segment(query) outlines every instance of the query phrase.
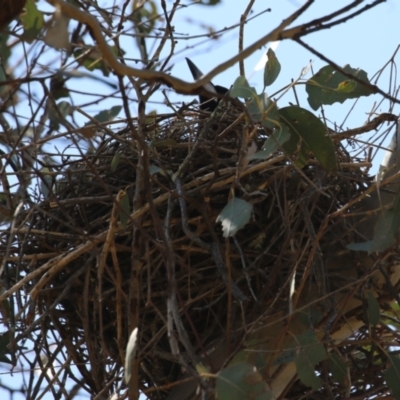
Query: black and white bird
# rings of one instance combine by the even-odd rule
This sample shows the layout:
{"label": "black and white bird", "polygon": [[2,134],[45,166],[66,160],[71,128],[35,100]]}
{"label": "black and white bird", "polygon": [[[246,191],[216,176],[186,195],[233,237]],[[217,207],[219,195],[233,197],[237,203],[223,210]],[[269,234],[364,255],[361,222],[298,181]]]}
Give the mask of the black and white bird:
{"label": "black and white bird", "polygon": [[[200,109],[207,111],[212,112],[217,108],[220,98],[201,95],[199,95]],[[216,94],[225,95],[229,90],[223,86],[215,85],[211,82],[210,82],[203,86],[207,91]],[[200,78],[204,75],[190,59],[186,58],[187,63],[194,79],[196,80]]]}

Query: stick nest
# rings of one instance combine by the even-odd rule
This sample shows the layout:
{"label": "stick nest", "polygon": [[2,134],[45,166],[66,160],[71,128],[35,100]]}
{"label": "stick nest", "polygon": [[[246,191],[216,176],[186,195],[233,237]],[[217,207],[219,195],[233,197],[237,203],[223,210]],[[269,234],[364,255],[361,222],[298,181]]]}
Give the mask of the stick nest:
{"label": "stick nest", "polygon": [[[44,369],[43,353],[47,354],[48,367],[58,360],[58,380],[73,379],[77,387],[100,399],[124,389],[123,366],[130,331],[137,325],[139,329],[137,348],[138,363],[133,366],[132,377],[151,400],[165,398],[184,371],[200,365],[212,347],[223,341],[232,340],[225,362],[229,361],[243,346],[247,333],[262,316],[286,314],[316,286],[319,297],[310,297],[310,302],[328,319],[331,306],[329,294],[350,283],[345,271],[327,271],[324,265],[324,255],[346,251],[346,244],[359,239],[351,224],[351,209],[343,206],[359,196],[370,185],[370,180],[338,143],[336,149],[339,166],[337,174],[327,174],[312,156],[306,168],[298,169],[293,161],[280,152],[265,160],[246,161],[246,153],[251,146],[260,148],[268,135],[260,126],[251,130],[233,109],[219,115],[207,116],[194,113],[153,118],[140,124],[135,119],[129,128],[117,133],[108,132],[97,151],[73,162],[66,157],[46,199],[20,213],[15,231],[17,238],[9,253],[8,269],[15,272],[21,290],[17,292],[19,311],[16,322],[16,344],[36,336],[35,362]],[[217,217],[233,196],[253,205],[253,213],[248,223],[232,238],[225,239]],[[298,382],[285,397],[292,398],[307,397],[307,388]],[[138,132],[146,135],[148,160],[134,138]],[[370,389],[383,380],[368,373],[367,380]],[[331,326],[340,325],[342,316],[339,312],[330,319]],[[354,360],[354,370],[361,388],[364,379]],[[52,380],[45,375],[50,389],[55,393],[64,389],[51,384]],[[360,285],[355,285],[351,296],[360,298]],[[332,391],[341,394],[343,387],[333,385]],[[175,299],[175,305],[168,306],[169,299]],[[170,349],[174,342],[179,354]],[[360,306],[354,313],[364,314]],[[30,301],[22,300],[28,292]],[[296,292],[290,294],[292,283]],[[357,341],[347,346],[357,347]]]}

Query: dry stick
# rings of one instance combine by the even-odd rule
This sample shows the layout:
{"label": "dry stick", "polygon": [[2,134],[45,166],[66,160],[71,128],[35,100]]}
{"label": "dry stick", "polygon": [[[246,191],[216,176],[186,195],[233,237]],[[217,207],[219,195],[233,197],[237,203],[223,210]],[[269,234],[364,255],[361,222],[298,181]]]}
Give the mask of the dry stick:
{"label": "dry stick", "polygon": [[176,179],[181,177],[189,166],[191,161],[196,153],[200,145],[205,134],[209,132],[216,120],[216,114],[215,111],[207,121],[199,133],[194,144],[192,148],[186,157],[180,165],[177,171],[172,178],[173,182]]}
{"label": "dry stick", "polygon": [[175,182],[176,185],[181,212],[182,227],[184,232],[187,236],[192,241],[201,248],[205,249],[211,254],[218,269],[224,281],[227,286],[228,290],[232,290],[232,292],[235,298],[240,301],[244,301],[248,299],[246,295],[239,289],[235,283],[229,284],[229,278],[227,274],[227,268],[220,253],[217,243],[208,244],[201,239],[193,233],[191,231],[189,227],[187,218],[186,205],[183,191],[180,179],[176,179]]}
{"label": "dry stick", "polygon": [[14,238],[14,234],[18,233],[17,232],[17,228],[15,226],[17,221],[17,217],[22,209],[24,202],[20,201],[13,214],[13,217],[12,222],[10,227],[9,236],[3,258],[0,264],[0,277],[4,276],[3,275],[4,269],[6,265],[6,260],[9,254]]}
{"label": "dry stick", "polygon": [[[262,171],[270,165],[286,160],[286,156],[278,156],[271,159],[255,165],[250,166],[249,168],[242,172],[241,178],[258,171]],[[218,181],[210,187],[210,190],[224,186],[231,183],[235,178],[235,176],[232,176],[232,172],[236,171],[236,167],[229,167],[218,171],[218,175],[229,175],[229,177],[222,181]],[[215,172],[211,172],[184,185],[183,190],[190,189],[204,184],[215,177]],[[131,221],[142,215],[146,213],[149,209],[149,204],[146,204],[140,209],[136,211],[130,215]],[[166,193],[160,196],[153,200],[155,205],[159,205],[167,200],[170,194],[171,193]]]}
{"label": "dry stick", "polygon": [[[255,0],[250,0],[249,3],[246,8],[245,12],[241,15],[240,19],[239,40],[239,53],[243,52],[243,46],[244,30],[244,26],[246,22],[247,18],[248,15],[251,10]],[[244,60],[243,59],[239,61],[240,76],[245,76]]]}
{"label": "dry stick", "polygon": [[170,234],[170,230],[172,213],[174,203],[171,195],[168,200],[168,207],[164,225],[164,234],[167,247],[171,250],[171,254],[167,259],[166,267],[167,271],[168,283],[167,314],[167,331],[172,354],[176,356],[185,368],[193,377],[197,377],[196,371],[188,363],[180,353],[176,337],[172,330],[174,322],[179,335],[179,336],[190,358],[193,365],[197,365],[198,362],[195,351],[192,346],[188,335],[182,322],[177,301],[177,288],[175,272],[175,257],[173,252],[172,241]]}
{"label": "dry stick", "polygon": [[[140,86],[136,84],[135,87],[139,102],[138,107],[138,124],[136,130],[131,121],[130,123],[132,139],[136,141],[139,156],[136,169],[135,186],[135,190],[133,198],[133,209],[136,210],[141,208],[145,202],[146,190],[146,185],[149,181],[148,177],[149,173],[149,151],[145,141],[145,134],[143,130],[145,126],[145,109],[147,98],[142,92]],[[140,279],[140,274],[143,265],[142,260],[142,253],[143,239],[140,233],[142,226],[143,218],[139,217],[133,225],[132,232],[131,272],[129,287],[129,295],[128,302],[129,306],[128,317],[128,328],[129,334],[139,327],[140,300],[141,296]],[[137,355],[132,358],[130,363],[131,369],[131,376],[128,385],[128,395],[130,400],[137,400],[139,396],[139,364]],[[125,110],[129,113],[129,109],[125,96],[124,105]],[[150,206],[150,197],[147,202]]]}
{"label": "dry stick", "polygon": [[117,329],[117,343],[121,360],[124,360],[125,348],[125,343],[123,343],[123,326],[122,321],[124,318],[122,311],[123,287],[123,282],[121,270],[120,268],[118,256],[116,251],[115,244],[111,247],[111,254],[116,276],[115,284],[116,290],[116,307]]}
{"label": "dry stick", "polygon": [[118,194],[114,203],[110,218],[108,232],[101,252],[99,258],[97,269],[98,298],[99,316],[99,333],[103,350],[109,357],[111,355],[106,353],[108,353],[103,334],[104,331],[103,326],[103,303],[102,280],[108,254],[111,247],[113,247],[114,239],[117,228],[118,214],[121,209],[121,203],[127,192],[120,190]]}
{"label": "dry stick", "polygon": [[73,274],[70,277],[64,284],[64,287],[61,293],[46,310],[45,312],[41,313],[39,317],[29,324],[28,328],[17,338],[17,342],[21,337],[26,337],[35,329],[37,324],[41,323],[44,319],[48,318],[49,314],[59,305],[61,300],[66,296],[77,278],[86,270],[82,265],[82,268],[77,271]]}
{"label": "dry stick", "polygon": [[[96,349],[92,340],[93,327],[91,326],[90,321],[93,321],[93,312],[90,308],[92,297],[90,284],[91,278],[91,268],[87,268],[84,281],[83,303],[82,310],[82,315],[83,337],[86,343],[88,358],[90,366],[95,370],[93,370],[89,373],[97,383],[97,371],[94,366],[98,366],[98,362]],[[81,366],[82,369],[86,367],[86,365]]]}
{"label": "dry stick", "polygon": [[338,141],[358,135],[364,133],[368,132],[377,128],[381,124],[385,122],[398,122],[398,116],[390,113],[382,113],[364,125],[360,127],[348,130],[343,132],[337,133],[332,134],[331,137],[334,141]]}
{"label": "dry stick", "polygon": [[240,257],[244,274],[250,291],[253,298],[257,303],[258,301],[258,300],[251,285],[251,279],[248,272],[249,270],[247,266],[246,267],[246,262],[243,251],[238,240],[237,240],[236,236],[233,236],[233,240],[238,250]]}
{"label": "dry stick", "polygon": [[34,287],[29,294],[33,298],[35,298],[40,290],[48,281],[52,280],[54,275],[55,275],[71,262],[83,254],[90,251],[99,244],[103,242],[107,235],[107,231],[100,234],[89,240],[85,243],[69,253],[67,252],[60,255],[49,261],[23,278],[1,296],[0,301],[2,301],[24,285],[38,276],[43,276]]}
{"label": "dry stick", "polygon": [[165,59],[160,69],[163,70],[167,67],[169,61],[174,53],[176,41],[173,34],[174,32],[174,27],[172,26],[170,21],[172,21],[178,6],[181,0],[176,0],[169,15],[167,13],[165,0],[161,0],[161,5],[163,10],[166,23],[167,27],[162,38],[158,47],[154,53],[153,58],[152,56],[152,61],[148,67],[151,68],[154,64],[156,62],[160,59],[160,55],[166,43],[168,38],[170,39],[170,50],[168,55]]}
{"label": "dry stick", "polygon": [[230,241],[227,237],[225,248],[225,263],[228,274],[227,289],[227,297],[226,326],[225,337],[226,341],[227,355],[231,351],[232,317],[232,292],[231,288],[233,287],[232,274],[231,256],[230,245]]}

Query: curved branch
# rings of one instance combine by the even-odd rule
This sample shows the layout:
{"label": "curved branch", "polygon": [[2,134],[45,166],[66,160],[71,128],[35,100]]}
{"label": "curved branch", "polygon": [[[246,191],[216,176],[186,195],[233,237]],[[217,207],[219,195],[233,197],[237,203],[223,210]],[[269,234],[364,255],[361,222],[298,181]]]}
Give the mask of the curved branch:
{"label": "curved branch", "polygon": [[382,113],[364,125],[360,127],[337,133],[331,136],[334,141],[338,141],[368,132],[377,128],[381,124],[385,122],[394,122],[398,121],[398,116],[390,113]]}
{"label": "curved branch", "polygon": [[96,18],[89,13],[81,10],[75,6],[62,0],[46,0],[55,7],[60,9],[64,15],[90,27],[93,36],[96,40],[98,49],[101,53],[105,62],[119,75],[127,76],[131,76],[151,82],[159,82],[171,87],[177,92],[183,94],[197,94],[202,90],[202,86],[209,82],[212,78],[250,55],[269,42],[284,39],[291,38],[300,34],[303,29],[303,24],[296,29],[291,29],[289,35],[283,35],[285,28],[289,25],[308,9],[315,0],[309,0],[295,12],[281,23],[279,26],[244,50],[240,53],[218,66],[205,75],[200,79],[192,83],[187,82],[162,72],[130,67],[119,62],[105,40],[102,33],[101,27]]}
{"label": "curved branch", "polygon": [[[301,7],[280,23],[277,27],[245,49],[216,67],[199,79],[192,83],[180,79],[159,71],[154,71],[147,69],[139,69],[127,66],[119,62],[105,40],[102,33],[101,27],[96,18],[89,13],[81,10],[77,7],[62,0],[46,0],[55,7],[60,9],[64,15],[90,27],[92,34],[96,41],[98,49],[101,53],[105,62],[114,70],[116,74],[124,76],[131,76],[154,83],[156,82],[165,84],[174,89],[177,93],[189,95],[196,94],[210,94],[202,87],[212,80],[215,76],[248,57],[266,44],[273,41],[291,39],[295,40],[299,42],[299,38],[317,30],[327,29],[341,22],[342,20],[335,21],[328,25],[322,23],[329,21],[359,4],[363,0],[356,0],[348,6],[338,10],[328,15],[286,30],[286,28],[308,9],[316,0],[309,0]],[[361,10],[363,12],[374,7],[385,0],[376,0],[368,7]],[[382,92],[377,88],[377,92]]]}

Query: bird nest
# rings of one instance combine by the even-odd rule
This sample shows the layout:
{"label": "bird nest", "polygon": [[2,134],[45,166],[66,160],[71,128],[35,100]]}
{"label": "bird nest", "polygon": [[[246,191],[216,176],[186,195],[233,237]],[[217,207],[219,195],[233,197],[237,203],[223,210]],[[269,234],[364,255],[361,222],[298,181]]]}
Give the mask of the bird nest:
{"label": "bird nest", "polygon": [[[179,381],[194,381],[206,390],[212,390],[215,381],[195,378],[201,364],[211,375],[226,367],[238,357],[257,367],[267,385],[265,391],[272,390],[274,378],[286,365],[284,349],[298,336],[310,331],[323,332],[323,338],[317,339],[332,353],[331,337],[352,319],[368,321],[368,291],[373,292],[381,305],[394,297],[383,290],[388,281],[380,284],[374,281],[373,270],[394,264],[396,252],[369,258],[367,264],[359,253],[346,251],[347,244],[361,239],[352,222],[355,207],[346,207],[370,186],[371,181],[340,144],[335,145],[339,171],[336,175],[325,172],[312,156],[306,166],[299,170],[294,160],[279,152],[264,160],[247,161],[248,148],[261,147],[268,135],[262,127],[250,128],[234,109],[209,117],[192,112],[181,115],[155,117],[140,123],[134,119],[129,129],[116,133],[109,132],[95,153],[85,155],[78,161],[65,163],[56,179],[48,185],[49,193],[46,199],[20,213],[15,228],[16,240],[8,255],[8,269],[13,293],[18,289],[15,344],[35,340],[34,365],[54,374],[43,373],[39,384],[32,385],[31,397],[47,379],[47,388],[55,393],[65,392],[62,382],[69,379],[95,398],[105,398],[114,392],[123,393],[126,387],[123,378],[126,347],[131,330],[138,326],[136,361],[131,365],[134,385],[151,399],[194,397],[194,393],[183,394]],[[353,342],[334,346],[338,357],[347,352],[371,355],[365,371],[355,359],[348,363],[349,374],[354,373],[358,383],[353,390],[382,388],[382,376],[373,375],[370,367],[381,354],[368,348],[369,330],[359,325]],[[232,237],[225,238],[217,218],[233,196],[253,205],[251,219]],[[326,394],[326,385],[316,392],[293,378],[285,387],[286,398],[317,398]],[[316,373],[326,382],[334,379],[321,362],[315,364]],[[144,152],[136,140],[136,132],[145,132],[147,148]],[[335,384],[329,389],[344,397],[346,386]],[[384,337],[391,329],[382,325],[375,338]],[[256,354],[243,356],[243,350],[253,347]],[[224,349],[223,356],[215,356],[215,348]]]}

